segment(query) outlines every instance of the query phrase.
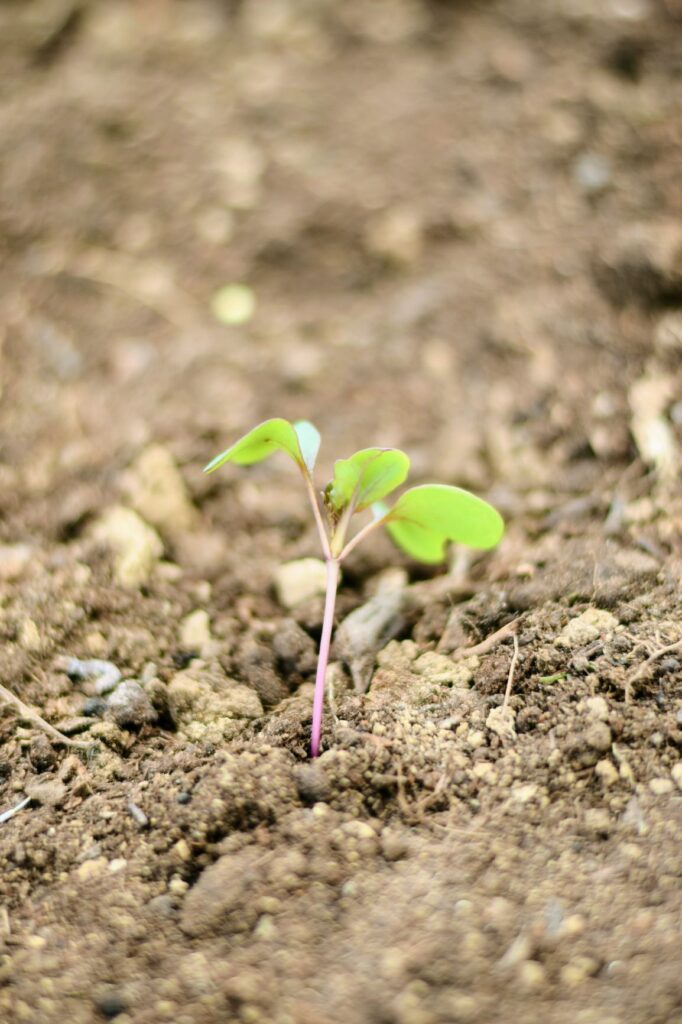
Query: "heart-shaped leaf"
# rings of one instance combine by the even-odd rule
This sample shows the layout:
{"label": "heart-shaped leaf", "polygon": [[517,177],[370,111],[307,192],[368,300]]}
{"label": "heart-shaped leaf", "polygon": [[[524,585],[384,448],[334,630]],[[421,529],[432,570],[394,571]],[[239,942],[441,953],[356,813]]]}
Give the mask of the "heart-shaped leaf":
{"label": "heart-shaped leaf", "polygon": [[414,559],[429,563],[437,563],[444,560],[446,541],[454,541],[477,549],[490,549],[498,543],[504,533],[504,523],[499,513],[484,500],[463,489],[445,485],[421,485],[404,492],[383,520],[393,541]]}
{"label": "heart-shaped leaf", "polygon": [[[279,449],[288,455],[306,472],[310,457],[313,462],[319,442],[319,435],[312,424],[301,422],[295,426],[285,419],[273,418],[258,425],[250,431],[229,448],[217,456],[203,470],[209,474],[230,460],[238,465],[251,465],[267,458]],[[301,430],[302,440],[296,428]]]}
{"label": "heart-shaped leaf", "polygon": [[332,508],[338,513],[353,503],[354,511],[361,511],[384,497],[405,481],[409,470],[409,458],[401,450],[389,448],[369,448],[357,452],[346,460],[336,460],[334,476],[326,491],[327,498]]}

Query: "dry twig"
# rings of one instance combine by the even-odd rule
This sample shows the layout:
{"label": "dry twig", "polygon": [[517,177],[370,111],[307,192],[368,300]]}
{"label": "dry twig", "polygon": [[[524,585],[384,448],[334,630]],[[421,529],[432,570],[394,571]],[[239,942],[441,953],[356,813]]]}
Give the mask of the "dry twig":
{"label": "dry twig", "polygon": [[58,743],[77,749],[90,750],[94,744],[94,741],[78,741],[66,736],[45,720],[33,709],[27,705],[4,686],[0,684],[0,697],[15,708],[23,719],[32,723],[47,733]]}
{"label": "dry twig", "polygon": [[455,660],[473,656],[482,655],[488,653],[499,643],[510,636],[514,636],[515,640],[515,646],[518,647],[518,641],[516,634],[519,620],[518,618],[508,623],[490,635],[483,641],[475,645],[458,649],[450,656]]}
{"label": "dry twig", "polygon": [[514,632],[513,639],[514,649],[510,665],[507,683],[504,697],[502,707],[507,708],[511,694],[514,676],[519,655],[519,645],[518,636]]}

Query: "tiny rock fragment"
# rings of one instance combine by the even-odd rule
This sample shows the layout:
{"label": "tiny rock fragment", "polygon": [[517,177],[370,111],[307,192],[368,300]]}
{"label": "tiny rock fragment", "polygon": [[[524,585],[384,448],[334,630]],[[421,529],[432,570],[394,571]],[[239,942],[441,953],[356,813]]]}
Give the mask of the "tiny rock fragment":
{"label": "tiny rock fragment", "polygon": [[601,192],[608,188],[611,182],[611,168],[608,160],[598,154],[587,152],[578,156],[573,166],[573,173],[574,179],[584,193],[593,195]]}
{"label": "tiny rock fragment", "polygon": [[501,706],[490,710],[486,720],[486,727],[498,736],[504,742],[511,742],[516,738],[515,719],[515,713],[513,708]]}
{"label": "tiny rock fragment", "polygon": [[513,787],[511,791],[511,796],[514,801],[521,805],[525,805],[538,799],[540,792],[538,785],[531,783]]}
{"label": "tiny rock fragment", "polygon": [[149,823],[149,819],[142,809],[135,803],[131,801],[127,805],[127,809],[133,819],[140,828],[146,828]]}
{"label": "tiny rock fragment", "polygon": [[159,536],[134,510],[119,506],[114,506],[106,511],[96,523],[93,530],[94,539],[110,547],[115,554],[114,573],[116,581],[124,587],[135,588],[146,583],[163,552],[163,545]]}
{"label": "tiny rock fragment", "polygon": [[96,878],[104,874],[108,867],[108,860],[103,856],[87,860],[77,868],[76,873],[79,880],[85,882]]}
{"label": "tiny rock fragment", "polygon": [[192,529],[198,520],[198,514],[191,501],[183,478],[170,451],[164,445],[154,444],[142,451],[122,480],[133,508],[147,522],[167,536],[171,536]]}
{"label": "tiny rock fragment", "polygon": [[661,796],[666,795],[672,792],[674,788],[673,780],[661,777],[657,778],[651,779],[649,783],[649,788],[655,796]]}
{"label": "tiny rock fragment", "polygon": [[517,978],[521,989],[527,992],[536,992],[547,984],[547,973],[542,964],[537,961],[531,960],[525,960],[517,967]]}
{"label": "tiny rock fragment", "polygon": [[489,785],[495,785],[498,779],[498,775],[494,767],[490,762],[483,761],[475,763],[473,770],[474,777],[483,782]]}
{"label": "tiny rock fragment", "polygon": [[322,560],[314,558],[305,558],[281,564],[276,570],[274,581],[278,600],[286,609],[291,609],[312,597],[325,593],[326,587],[326,566]]}
{"label": "tiny rock fragment", "polygon": [[599,808],[588,808],[584,814],[584,828],[586,833],[595,835],[604,838],[608,836],[613,830],[613,823],[607,811]]}
{"label": "tiny rock fragment", "polygon": [[299,797],[306,805],[328,800],[332,790],[329,778],[321,765],[315,761],[308,764],[297,765],[294,770],[294,776]]}
{"label": "tiny rock fragment", "polygon": [[570,620],[562,632],[556,637],[554,642],[556,646],[570,649],[585,646],[603,635],[612,633],[620,623],[610,612],[591,607],[579,616]]}
{"label": "tiny rock fragment", "polygon": [[56,755],[54,749],[46,735],[42,733],[37,733],[31,740],[29,750],[29,758],[34,769],[40,773],[51,770],[55,766],[56,760]]}
{"label": "tiny rock fragment", "polygon": [[197,609],[182,620],[180,630],[180,641],[183,648],[201,653],[211,643],[210,620],[207,612],[202,609]]}
{"label": "tiny rock fragment", "polygon": [[30,618],[25,618],[21,626],[19,633],[19,642],[22,648],[32,653],[40,651],[42,643],[39,630],[34,620]]}
{"label": "tiny rock fragment", "polygon": [[595,769],[595,773],[604,787],[609,788],[615,785],[619,779],[619,773],[611,761],[604,759],[597,762]]}

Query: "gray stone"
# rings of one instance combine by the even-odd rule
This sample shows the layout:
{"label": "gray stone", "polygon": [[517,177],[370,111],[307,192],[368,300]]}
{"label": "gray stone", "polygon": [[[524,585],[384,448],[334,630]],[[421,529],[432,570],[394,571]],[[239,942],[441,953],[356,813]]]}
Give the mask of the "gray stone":
{"label": "gray stone", "polygon": [[156,721],[158,716],[147,694],[138,682],[131,680],[124,680],[110,695],[107,700],[107,709],[110,717],[119,727],[127,729],[138,729],[147,724],[152,724]]}

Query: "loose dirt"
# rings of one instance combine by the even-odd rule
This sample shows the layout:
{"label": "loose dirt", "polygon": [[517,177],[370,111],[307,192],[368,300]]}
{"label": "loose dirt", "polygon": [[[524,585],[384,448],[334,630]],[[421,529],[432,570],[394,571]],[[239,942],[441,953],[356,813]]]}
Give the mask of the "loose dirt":
{"label": "loose dirt", "polygon": [[[119,1024],[511,1024],[682,1024],[682,495],[678,479],[682,432],[682,11],[675,0],[463,2],[254,0],[8,0],[0,6],[0,588],[0,683],[77,746],[65,745],[12,703],[0,700],[0,813],[0,848],[0,1019],[31,1024],[114,1020]],[[284,459],[204,477],[200,467],[250,426],[271,415],[311,419],[322,430],[321,485],[336,458],[371,444],[401,446],[411,455],[413,482],[435,480],[471,487],[497,504],[509,525],[500,548],[432,571],[406,562],[384,538],[353,554],[342,580],[337,623],[387,584],[405,591],[375,649],[352,675],[371,684],[356,693],[346,649],[335,649],[322,756],[312,764],[306,752],[322,598],[316,593],[291,606],[275,584],[280,564],[319,554],[300,483]],[[219,322],[212,299],[228,283],[250,288],[235,325]],[[509,714],[500,710],[516,645]],[[508,624],[496,642],[466,654]]]}

